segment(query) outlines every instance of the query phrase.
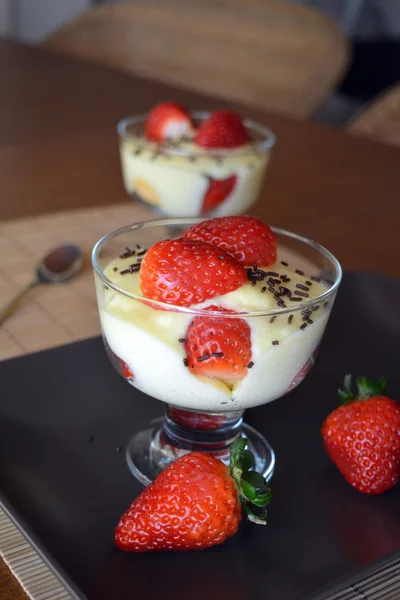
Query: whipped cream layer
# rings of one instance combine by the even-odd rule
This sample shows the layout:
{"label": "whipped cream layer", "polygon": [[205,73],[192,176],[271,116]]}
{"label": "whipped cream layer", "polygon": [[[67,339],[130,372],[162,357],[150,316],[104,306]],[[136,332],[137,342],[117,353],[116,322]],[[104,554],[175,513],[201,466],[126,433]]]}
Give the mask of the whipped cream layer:
{"label": "whipped cream layer", "polygon": [[224,201],[214,209],[213,216],[220,216],[244,213],[253,205],[259,194],[270,155],[269,151],[259,151],[251,144],[232,149],[226,149],[223,156],[211,152],[194,144],[190,141],[178,141],[163,145],[150,142],[142,137],[131,136],[120,141],[120,156],[125,189],[130,194],[135,193],[143,200],[157,207],[165,216],[178,217],[193,217],[202,215],[203,202],[211,179],[223,180],[235,175],[237,179],[234,188]]}
{"label": "whipped cream layer", "polygon": [[[252,365],[244,379],[232,387],[219,379],[196,376],[184,365],[185,348],[179,340],[185,337],[189,325],[193,318],[193,314],[166,310],[158,310],[138,300],[132,299],[109,288],[104,291],[98,289],[98,298],[104,297],[104,302],[100,307],[100,315],[103,332],[112,351],[127,364],[134,377],[134,385],[147,394],[173,405],[189,409],[214,412],[245,409],[271,401],[283,395],[317,349],[327,323],[333,298],[327,303],[316,302],[306,313],[298,307],[301,301],[295,301],[285,296],[284,301],[289,312],[273,316],[244,317],[251,329]],[[297,290],[308,297],[301,300],[312,300],[327,290],[326,285],[298,273],[278,263],[264,270],[274,273],[275,284],[267,285],[265,281],[247,283],[237,290],[214,298],[195,307],[200,309],[213,304],[240,312],[273,310],[277,308],[277,301],[271,289],[279,289],[278,282],[291,290]],[[139,284],[139,273],[126,273],[128,265],[134,260],[118,258],[110,263],[105,270],[106,276],[126,291],[142,296]],[[98,278],[96,285],[104,286]]]}

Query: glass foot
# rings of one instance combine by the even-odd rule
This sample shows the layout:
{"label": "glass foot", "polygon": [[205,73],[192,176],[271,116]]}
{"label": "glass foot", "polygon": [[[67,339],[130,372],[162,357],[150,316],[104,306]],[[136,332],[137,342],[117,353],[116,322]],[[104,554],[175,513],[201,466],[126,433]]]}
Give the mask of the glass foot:
{"label": "glass foot", "polygon": [[[257,430],[246,424],[242,423],[242,418],[238,419],[239,425],[233,438],[222,440],[221,435],[219,440],[211,445],[208,434],[210,429],[196,429],[191,440],[171,436],[170,425],[167,410],[167,417],[154,420],[148,429],[138,432],[130,439],[126,452],[126,457],[129,468],[133,475],[145,486],[155,479],[168,465],[181,456],[191,451],[202,451],[209,452],[227,464],[229,464],[229,452],[231,443],[240,436],[247,438],[248,442],[248,447],[255,457],[255,470],[263,474],[268,482],[273,475],[275,464],[275,454],[269,443]],[[202,425],[204,425],[204,416],[202,416]],[[189,414],[184,410],[185,415]]]}

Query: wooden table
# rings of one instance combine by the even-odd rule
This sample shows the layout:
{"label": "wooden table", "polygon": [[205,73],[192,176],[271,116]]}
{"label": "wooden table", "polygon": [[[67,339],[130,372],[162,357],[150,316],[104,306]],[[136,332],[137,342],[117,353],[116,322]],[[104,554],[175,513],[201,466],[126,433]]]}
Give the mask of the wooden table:
{"label": "wooden table", "polygon": [[[127,199],[121,183],[115,126],[120,117],[145,110],[153,104],[164,99],[178,100],[193,108],[208,108],[223,104],[206,97],[65,58],[41,49],[30,48],[3,41],[0,45],[0,219],[83,206],[103,205]],[[400,150],[353,137],[343,132],[305,122],[297,122],[275,115],[245,109],[246,114],[271,127],[278,135],[278,143],[271,163],[262,197],[252,212],[269,222],[315,238],[335,252],[346,270],[371,268],[399,276],[400,236],[392,236],[392,223],[399,222]]]}
{"label": "wooden table", "polygon": [[[12,219],[34,214],[123,202],[128,200],[122,187],[115,129],[118,119],[129,114],[145,111],[156,102],[167,99],[180,101],[191,108],[214,108],[224,104],[219,101],[106,69],[80,63],[41,49],[25,47],[6,41],[0,41],[0,219]],[[273,128],[279,139],[270,167],[262,196],[252,212],[269,222],[314,238],[326,245],[338,256],[346,270],[359,269],[379,270],[399,276],[400,235],[392,235],[392,228],[399,222],[400,150],[351,137],[343,132],[258,111],[244,109],[243,113]],[[0,598],[14,600],[27,598],[4,566],[0,563]],[[127,203],[127,221],[131,221],[132,205]]]}

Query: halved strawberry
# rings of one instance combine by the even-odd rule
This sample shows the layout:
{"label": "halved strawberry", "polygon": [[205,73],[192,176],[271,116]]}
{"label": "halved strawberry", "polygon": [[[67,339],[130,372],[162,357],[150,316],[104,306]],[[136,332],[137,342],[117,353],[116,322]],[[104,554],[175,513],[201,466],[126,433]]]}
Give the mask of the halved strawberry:
{"label": "halved strawberry", "polygon": [[167,139],[178,138],[186,135],[190,135],[193,131],[193,123],[186,109],[175,103],[166,102],[157,105],[149,112],[145,126],[146,138],[151,141],[161,142]]}
{"label": "halved strawberry", "polygon": [[119,373],[125,378],[133,380],[135,379],[134,375],[128,366],[125,361],[124,361],[112,351],[104,335],[104,343],[106,351],[109,357],[112,364]]}
{"label": "halved strawberry", "polygon": [[286,391],[287,393],[291,391],[299,385],[303,380],[313,366],[317,357],[319,349],[319,344],[302,368],[293,379]]}
{"label": "halved strawberry", "polygon": [[202,147],[209,148],[234,148],[245,144],[249,141],[249,137],[239,115],[233,111],[229,110],[219,110],[213,112],[208,119],[202,122],[198,129],[197,133],[194,139],[194,143]]}
{"label": "halved strawberry", "polygon": [[268,266],[276,262],[277,254],[277,242],[275,233],[265,224],[252,216],[230,216],[211,219],[192,226],[183,234],[185,238],[207,242],[225,250],[243,264],[249,266],[256,264],[260,266]]}
{"label": "halved strawberry", "polygon": [[[226,380],[241,380],[247,373],[252,354],[251,347],[251,332],[250,327],[244,319],[238,318],[227,318],[221,315],[221,317],[216,316],[204,317],[196,316],[190,324],[186,334],[184,344],[187,356],[188,367],[191,373]],[[212,305],[206,309],[223,313],[235,314],[236,312]]]}
{"label": "halved strawberry", "polygon": [[202,212],[204,214],[210,212],[226,200],[227,197],[232,193],[237,181],[237,176],[233,174],[233,176],[220,180],[209,177],[209,185],[203,201]]}
{"label": "halved strawberry", "polygon": [[164,240],[157,243],[148,250],[143,260],[140,272],[140,287],[145,297],[170,304],[185,306],[201,303],[208,299],[236,290],[246,282],[247,275],[243,266],[231,255],[216,247],[206,243],[181,238],[174,240]]}

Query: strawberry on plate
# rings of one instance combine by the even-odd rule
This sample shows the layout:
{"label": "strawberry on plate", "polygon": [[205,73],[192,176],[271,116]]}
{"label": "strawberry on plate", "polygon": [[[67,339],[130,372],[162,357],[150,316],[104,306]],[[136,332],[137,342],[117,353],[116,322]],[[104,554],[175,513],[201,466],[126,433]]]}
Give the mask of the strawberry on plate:
{"label": "strawberry on plate", "polygon": [[214,246],[198,241],[181,238],[176,240],[164,240],[157,243],[148,250],[143,260],[140,271],[140,287],[145,297],[150,299],[181,306],[188,306],[203,302],[208,299],[236,290],[246,282],[247,276],[245,269],[233,256]]}
{"label": "strawberry on plate", "polygon": [[233,148],[241,146],[245,144],[249,141],[249,137],[239,115],[233,111],[229,110],[219,110],[213,112],[207,119],[202,122],[198,129],[193,141],[199,146],[206,148]]}
{"label": "strawberry on plate", "polygon": [[366,494],[379,494],[392,488],[396,483],[400,474],[400,404],[386,396],[386,380],[382,377],[378,382],[362,377],[356,378],[357,393],[354,398],[351,388],[351,375],[345,376],[344,390],[337,391],[343,404],[329,415],[323,423],[321,431],[326,451],[348,483],[359,491]]}
{"label": "strawberry on plate", "polygon": [[202,208],[202,214],[208,213],[215,209],[227,199],[235,188],[237,180],[237,175],[233,175],[224,179],[214,179],[209,176],[209,185],[204,198]]}
{"label": "strawberry on plate", "polygon": [[190,135],[193,131],[193,124],[191,118],[186,109],[178,104],[169,102],[165,102],[157,105],[152,109],[148,115],[145,125],[145,130],[146,138],[150,141],[161,142],[173,138],[179,138],[186,135]]}
{"label": "strawberry on plate", "polygon": [[[186,334],[184,344],[186,352],[188,367],[191,373],[226,380],[241,380],[246,374],[252,357],[251,344],[251,332],[250,327],[244,319],[234,317],[230,318],[214,316],[207,317],[197,316],[191,321]],[[234,312],[217,306],[211,306],[206,310],[217,311],[223,313],[235,314]]]}
{"label": "strawberry on plate", "polygon": [[[250,470],[254,464],[254,458],[251,452],[246,449],[247,440],[240,438],[231,447],[231,468],[210,454],[199,452],[191,452],[179,458],[164,470],[135,500],[121,518],[115,532],[115,543],[121,549],[130,552],[137,552],[202,549],[220,544],[236,533],[242,516],[241,503],[249,519],[260,524],[265,524],[266,508],[272,496],[270,489],[267,489],[264,477],[255,471]],[[256,516],[250,506],[259,507],[260,514]]]}
{"label": "strawberry on plate", "polygon": [[217,246],[232,255],[241,263],[247,266],[268,266],[276,262],[277,254],[277,242],[275,233],[265,224],[253,216],[239,216],[222,217],[208,220],[192,226],[184,233],[183,237],[208,243]]}

